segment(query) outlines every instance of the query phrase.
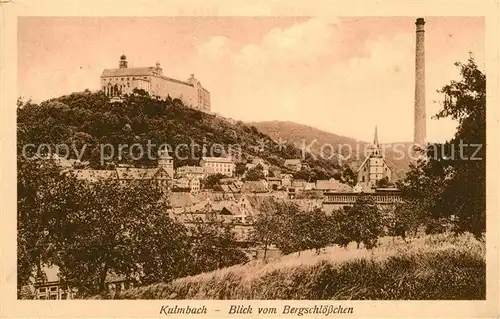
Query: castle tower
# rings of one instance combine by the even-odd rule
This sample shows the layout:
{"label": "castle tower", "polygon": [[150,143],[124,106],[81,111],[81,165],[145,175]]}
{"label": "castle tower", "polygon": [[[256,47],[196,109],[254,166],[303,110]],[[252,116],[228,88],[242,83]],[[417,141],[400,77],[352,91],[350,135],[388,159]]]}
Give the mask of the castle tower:
{"label": "castle tower", "polygon": [[418,18],[415,23],[416,25],[416,45],[415,68],[415,84],[414,119],[414,143],[417,146],[424,147],[426,142],[426,113],[425,90],[425,58],[424,33],[425,35],[424,26],[425,22],[423,18]]}
{"label": "castle tower", "polygon": [[126,59],[126,56],[125,55],[121,55],[119,62],[119,68],[128,68],[128,63]]}
{"label": "castle tower", "polygon": [[196,86],[197,82],[198,82],[194,75],[195,74],[191,74],[188,80],[188,83],[193,84],[191,85]]}
{"label": "castle tower", "polygon": [[162,69],[159,62],[156,62],[155,66],[156,70],[156,73],[161,76],[162,74]]}

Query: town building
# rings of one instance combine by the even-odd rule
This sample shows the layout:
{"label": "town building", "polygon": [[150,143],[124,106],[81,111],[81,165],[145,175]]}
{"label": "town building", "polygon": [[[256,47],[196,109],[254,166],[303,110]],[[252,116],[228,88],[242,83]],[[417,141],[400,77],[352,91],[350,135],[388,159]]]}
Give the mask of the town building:
{"label": "town building", "polygon": [[270,189],[275,191],[281,188],[282,184],[282,182],[281,178],[277,177],[268,177],[267,180],[269,186],[269,190]]}
{"label": "town building", "polygon": [[174,187],[181,189],[188,189],[189,187],[189,179],[186,177],[182,177],[177,179],[176,179],[173,184]]}
{"label": "town building", "polygon": [[[25,292],[25,299],[48,300],[59,300],[74,299],[78,293],[78,289],[70,286],[59,278],[59,267],[56,265],[42,266],[43,278],[39,278],[29,284],[24,286],[22,290]],[[124,276],[120,276],[110,272],[106,275],[105,284],[107,292],[113,293],[133,287],[133,280],[127,280]]]}
{"label": "town building", "polygon": [[386,188],[384,189],[378,189],[373,192],[369,193],[340,192],[326,192],[325,197],[323,201],[323,207],[327,212],[331,212],[334,210],[352,206],[355,204],[358,198],[363,197],[373,200],[377,206],[381,207],[392,206],[402,201],[401,191],[395,188]]}
{"label": "town building", "polygon": [[352,191],[352,189],[349,185],[342,183],[338,181],[333,178],[332,178],[328,180],[317,180],[315,185],[315,189],[324,192],[329,191],[334,192],[332,191],[341,192],[348,192]]}
{"label": "town building", "polygon": [[280,174],[281,181],[281,185],[284,187],[286,187],[291,186],[293,178],[293,175],[289,174]]}
{"label": "town building", "polygon": [[242,186],[240,190],[241,193],[267,193],[268,191],[268,186],[266,181],[258,180],[260,181],[245,181]]}
{"label": "town building", "polygon": [[210,93],[201,84],[192,73],[188,81],[183,81],[164,76],[159,61],[155,66],[143,67],[129,67],[126,55],[121,55],[119,62],[119,67],[111,69],[104,69],[101,75],[101,89],[108,97],[118,97],[126,94],[130,95],[134,93],[134,89],[143,90],[151,96],[165,99],[168,97],[181,100],[186,106],[207,112],[211,111]]}
{"label": "town building", "polygon": [[370,146],[369,152],[367,156],[359,168],[357,172],[357,181],[361,186],[365,185],[372,188],[377,186],[377,182],[383,179],[391,180],[391,170],[387,164],[383,156],[382,151],[378,139],[377,126],[375,129],[373,145]]}
{"label": "town building", "polygon": [[207,173],[209,168],[213,169],[213,174],[221,174],[225,175],[229,177],[234,177],[235,165],[230,157],[202,157],[200,161],[200,166],[204,168]]}
{"label": "town building", "polygon": [[81,180],[85,180],[90,182],[94,182],[111,179],[116,179],[118,178],[117,171],[115,170],[104,170],[82,169],[73,169],[71,171],[77,179]]}
{"label": "town building", "polygon": [[154,183],[160,186],[167,188],[171,186],[172,181],[172,177],[163,167],[153,168],[141,168],[121,167],[117,167],[116,170],[118,181],[123,184],[131,182],[141,182]]}
{"label": "town building", "polygon": [[286,159],[284,163],[284,166],[288,169],[297,172],[301,170],[302,168],[302,164],[300,159]]}
{"label": "town building", "polygon": [[34,283],[33,286],[34,288],[33,299],[42,300],[59,300],[72,299],[76,291],[65,286],[61,284],[60,280],[53,280],[51,281],[39,281]]}
{"label": "town building", "polygon": [[200,178],[195,176],[190,176],[192,177],[182,177],[174,180],[173,187],[182,190],[187,190],[191,193],[196,193],[200,191],[201,185]]}
{"label": "town building", "polygon": [[190,179],[189,184],[190,192],[195,193],[199,192],[201,188],[201,185],[200,178],[194,177]]}
{"label": "town building", "polygon": [[203,167],[197,166],[181,166],[183,167],[178,167],[176,170],[177,177],[182,177],[191,178],[195,177],[204,178],[206,173]]}

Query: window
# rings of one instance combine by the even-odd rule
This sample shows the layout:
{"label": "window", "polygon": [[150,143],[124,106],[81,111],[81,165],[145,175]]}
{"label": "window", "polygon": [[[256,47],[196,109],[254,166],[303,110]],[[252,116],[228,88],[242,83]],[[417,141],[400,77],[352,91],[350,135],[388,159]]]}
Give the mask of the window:
{"label": "window", "polygon": [[42,300],[46,300],[46,296],[40,296],[39,299]]}
{"label": "window", "polygon": [[51,294],[50,297],[51,300],[57,300],[57,294]]}
{"label": "window", "polygon": [[50,291],[57,291],[57,287],[52,287],[51,286]]}
{"label": "window", "polygon": [[45,293],[46,292],[46,288],[39,288],[39,292],[41,293]]}

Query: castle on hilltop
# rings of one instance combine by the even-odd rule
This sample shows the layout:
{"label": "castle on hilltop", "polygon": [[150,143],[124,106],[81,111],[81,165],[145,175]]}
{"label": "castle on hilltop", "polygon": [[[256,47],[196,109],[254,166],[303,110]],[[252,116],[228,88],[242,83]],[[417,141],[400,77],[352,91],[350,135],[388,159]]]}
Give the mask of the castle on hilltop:
{"label": "castle on hilltop", "polygon": [[101,75],[101,88],[106,95],[112,97],[119,97],[125,94],[132,94],[135,89],[142,89],[150,95],[155,97],[166,98],[169,96],[173,99],[180,99],[186,106],[207,112],[211,111],[210,95],[209,91],[203,87],[199,81],[191,74],[190,78],[186,81],[182,81],[164,76],[159,62],[153,67],[137,67],[129,68],[126,56],[122,55],[119,61],[119,67],[111,69],[104,69]]}

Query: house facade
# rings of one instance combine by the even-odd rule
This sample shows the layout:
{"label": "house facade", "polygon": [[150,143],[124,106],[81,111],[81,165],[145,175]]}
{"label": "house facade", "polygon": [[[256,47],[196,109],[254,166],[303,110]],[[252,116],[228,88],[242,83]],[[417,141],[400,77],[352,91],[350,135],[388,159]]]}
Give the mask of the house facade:
{"label": "house facade", "polygon": [[202,157],[200,161],[200,166],[204,168],[206,172],[210,171],[214,174],[221,174],[225,175],[229,177],[234,177],[235,165],[231,158],[227,157]]}

